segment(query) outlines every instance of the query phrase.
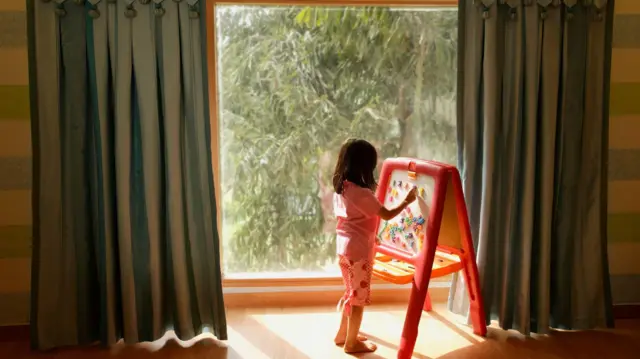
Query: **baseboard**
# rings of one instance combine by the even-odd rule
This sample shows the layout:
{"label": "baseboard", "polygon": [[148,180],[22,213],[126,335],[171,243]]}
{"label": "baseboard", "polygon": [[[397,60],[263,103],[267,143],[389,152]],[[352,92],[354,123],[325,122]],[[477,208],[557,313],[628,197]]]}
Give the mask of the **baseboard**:
{"label": "baseboard", "polygon": [[22,342],[29,341],[30,335],[30,329],[28,324],[22,324],[19,325],[0,326],[0,343],[7,342]]}
{"label": "baseboard", "polygon": [[618,304],[613,306],[613,312],[614,318],[619,320],[622,319],[640,319],[640,303],[635,303],[633,304]]}

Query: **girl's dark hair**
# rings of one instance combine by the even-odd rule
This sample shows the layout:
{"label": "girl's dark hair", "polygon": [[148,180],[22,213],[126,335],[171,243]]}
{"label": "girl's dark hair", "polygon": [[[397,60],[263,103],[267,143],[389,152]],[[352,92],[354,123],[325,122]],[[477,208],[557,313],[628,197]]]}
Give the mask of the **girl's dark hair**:
{"label": "girl's dark hair", "polygon": [[336,193],[340,194],[343,192],[345,179],[361,187],[375,190],[377,185],[373,174],[377,164],[377,152],[374,146],[365,140],[359,139],[350,139],[345,142],[341,148],[336,165],[333,177],[333,186]]}

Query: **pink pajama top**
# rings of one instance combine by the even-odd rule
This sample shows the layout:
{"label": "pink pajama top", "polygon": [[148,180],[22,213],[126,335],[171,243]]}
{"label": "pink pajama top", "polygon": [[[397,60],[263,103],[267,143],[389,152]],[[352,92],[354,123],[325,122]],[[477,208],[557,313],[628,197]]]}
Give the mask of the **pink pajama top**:
{"label": "pink pajama top", "polygon": [[370,189],[361,187],[351,182],[345,181],[342,194],[334,194],[334,212],[337,218],[337,226],[336,230],[337,238],[337,254],[343,256],[352,261],[358,261],[364,259],[373,260],[375,245],[375,231],[379,212],[382,207],[382,205]]}

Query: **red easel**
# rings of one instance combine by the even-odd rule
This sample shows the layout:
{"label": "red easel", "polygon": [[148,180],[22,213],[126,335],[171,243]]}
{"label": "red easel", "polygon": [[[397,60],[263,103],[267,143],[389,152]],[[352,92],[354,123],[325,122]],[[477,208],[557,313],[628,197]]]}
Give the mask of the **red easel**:
{"label": "red easel", "polygon": [[470,231],[467,211],[458,170],[453,166],[432,161],[404,158],[392,158],[384,161],[377,193],[378,199],[384,204],[393,172],[400,171],[407,173],[409,179],[416,179],[420,174],[434,178],[434,191],[425,230],[419,239],[423,244],[416,253],[384,243],[378,245],[373,275],[384,280],[398,284],[413,283],[397,359],[408,359],[412,356],[418,332],[418,327],[423,309],[428,312],[432,308],[428,290],[430,279],[447,275],[462,270],[470,301],[470,311],[474,334],[485,336],[487,332],[482,295],[480,289],[478,271]]}

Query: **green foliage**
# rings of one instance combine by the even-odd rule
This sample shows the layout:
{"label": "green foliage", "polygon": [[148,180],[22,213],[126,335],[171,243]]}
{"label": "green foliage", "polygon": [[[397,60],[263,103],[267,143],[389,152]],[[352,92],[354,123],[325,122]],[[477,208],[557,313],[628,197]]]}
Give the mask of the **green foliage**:
{"label": "green foliage", "polygon": [[429,158],[455,163],[455,97],[457,12],[449,10],[397,10],[379,7],[340,8],[316,7],[264,7],[220,6],[217,11],[220,82],[223,205],[224,219],[225,265],[230,272],[317,270],[335,258],[330,179],[337,149],[349,135],[368,139],[379,149],[381,158],[400,155]]}

